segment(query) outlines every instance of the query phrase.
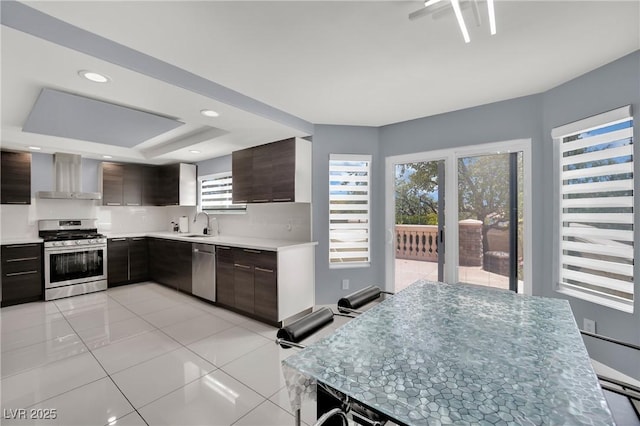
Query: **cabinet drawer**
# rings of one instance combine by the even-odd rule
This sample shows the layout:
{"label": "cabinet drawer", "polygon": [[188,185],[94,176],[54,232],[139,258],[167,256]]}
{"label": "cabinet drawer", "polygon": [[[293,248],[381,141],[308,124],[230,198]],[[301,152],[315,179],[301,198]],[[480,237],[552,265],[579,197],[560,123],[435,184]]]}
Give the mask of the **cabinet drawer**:
{"label": "cabinet drawer", "polygon": [[216,256],[220,258],[228,259],[232,259],[233,257],[233,250],[231,247],[227,246],[215,246],[216,252]]}
{"label": "cabinet drawer", "polygon": [[256,268],[271,270],[275,271],[277,268],[277,256],[276,252],[263,252],[255,258],[254,264]]}
{"label": "cabinet drawer", "polygon": [[2,283],[2,306],[7,306],[19,303],[42,299],[43,290],[42,277],[42,273],[38,269],[35,273],[31,270],[19,275],[6,276],[3,270]]}
{"label": "cabinet drawer", "polygon": [[35,258],[23,258],[27,260],[20,260],[12,261],[10,260],[5,263],[3,261],[2,271],[3,279],[11,277],[17,274],[21,274],[33,271],[40,273],[42,269],[41,259],[38,257]]}
{"label": "cabinet drawer", "polygon": [[30,244],[25,244],[3,245],[1,249],[2,263],[4,264],[9,263],[13,260],[25,259],[34,258],[32,257],[40,258],[42,251],[42,244],[36,243],[28,243]]}

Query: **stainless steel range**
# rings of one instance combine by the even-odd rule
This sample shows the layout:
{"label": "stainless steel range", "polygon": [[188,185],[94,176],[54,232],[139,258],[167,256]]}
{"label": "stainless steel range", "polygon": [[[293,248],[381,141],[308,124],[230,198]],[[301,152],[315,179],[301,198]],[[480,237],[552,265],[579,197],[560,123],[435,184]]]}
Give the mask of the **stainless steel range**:
{"label": "stainless steel range", "polygon": [[39,236],[44,239],[45,291],[45,301],[103,290],[107,289],[107,238],[97,232],[97,219],[66,219],[62,220],[39,220]]}

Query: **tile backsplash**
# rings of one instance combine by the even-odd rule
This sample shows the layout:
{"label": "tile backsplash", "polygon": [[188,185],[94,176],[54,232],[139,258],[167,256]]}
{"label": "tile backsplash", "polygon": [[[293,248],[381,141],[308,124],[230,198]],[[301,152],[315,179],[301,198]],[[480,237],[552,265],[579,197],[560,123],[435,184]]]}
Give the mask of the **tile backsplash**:
{"label": "tile backsplash", "polygon": [[[201,232],[206,225],[205,216],[200,216],[195,224],[193,220],[197,208],[176,206],[162,207],[149,206],[133,207],[112,207],[99,205],[97,201],[85,200],[57,200],[32,198],[32,204],[27,206],[21,205],[0,205],[0,238],[7,239],[37,237],[39,219],[98,218],[98,231],[105,233],[119,233],[165,231],[171,231],[171,221],[178,221],[179,216],[188,216],[189,232]],[[309,241],[311,235],[310,204],[281,203],[283,204],[269,204],[249,205],[246,214],[234,215],[214,215],[218,220],[220,232],[226,235],[248,236],[296,241]]]}

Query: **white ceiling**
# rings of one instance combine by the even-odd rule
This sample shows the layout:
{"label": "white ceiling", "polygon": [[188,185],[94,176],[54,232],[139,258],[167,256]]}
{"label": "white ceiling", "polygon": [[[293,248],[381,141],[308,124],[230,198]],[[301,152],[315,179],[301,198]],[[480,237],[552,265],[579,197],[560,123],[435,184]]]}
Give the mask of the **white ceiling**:
{"label": "white ceiling", "polygon": [[[470,28],[471,44],[464,43],[452,13],[409,21],[408,14],[422,7],[422,1],[280,1],[140,1],[24,2],[31,7],[79,27],[179,67],[311,123],[379,126],[544,91],[640,48],[640,1],[496,1],[497,35],[490,37],[484,1],[478,2],[485,22],[476,28],[470,8],[464,14]],[[134,161],[163,162],[172,160],[191,161],[227,154],[236,149],[305,133],[305,132],[229,105],[3,26],[2,31],[2,145],[38,145],[59,149],[61,144],[82,153],[109,153]],[[21,127],[41,87],[54,88],[181,119],[187,123],[178,130],[131,149],[64,140],[21,132]],[[181,140],[188,132],[197,132],[204,126],[213,126],[230,132],[224,136],[190,146]],[[110,75],[114,81],[106,85],[92,84],[77,77],[78,69],[89,69]],[[165,146],[160,156],[146,157],[140,148],[149,149],[173,140],[177,149]],[[204,107],[222,112],[219,118],[207,119],[197,113]],[[190,148],[203,151],[200,155],[189,154]]]}

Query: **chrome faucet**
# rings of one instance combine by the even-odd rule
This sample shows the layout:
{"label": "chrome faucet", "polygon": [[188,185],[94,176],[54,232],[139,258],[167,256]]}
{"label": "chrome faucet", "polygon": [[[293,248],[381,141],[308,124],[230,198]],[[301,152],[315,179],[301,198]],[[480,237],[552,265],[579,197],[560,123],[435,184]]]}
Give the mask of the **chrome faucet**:
{"label": "chrome faucet", "polygon": [[204,211],[200,211],[199,213],[198,211],[194,217],[194,218],[193,222],[196,223],[197,219],[200,214],[204,214],[206,216],[207,220],[207,225],[204,231],[205,234],[209,234],[211,229],[210,228],[210,218],[209,214]]}
{"label": "chrome faucet", "polygon": [[212,228],[211,223],[211,219],[212,219],[210,215],[204,211],[199,211],[194,217],[193,223],[194,221],[194,224],[197,220],[197,219],[200,214],[204,214],[207,218],[207,226],[204,231],[206,231],[204,233],[208,235],[217,236],[219,232],[219,230],[218,223],[216,218],[213,218],[214,224],[214,228]]}

